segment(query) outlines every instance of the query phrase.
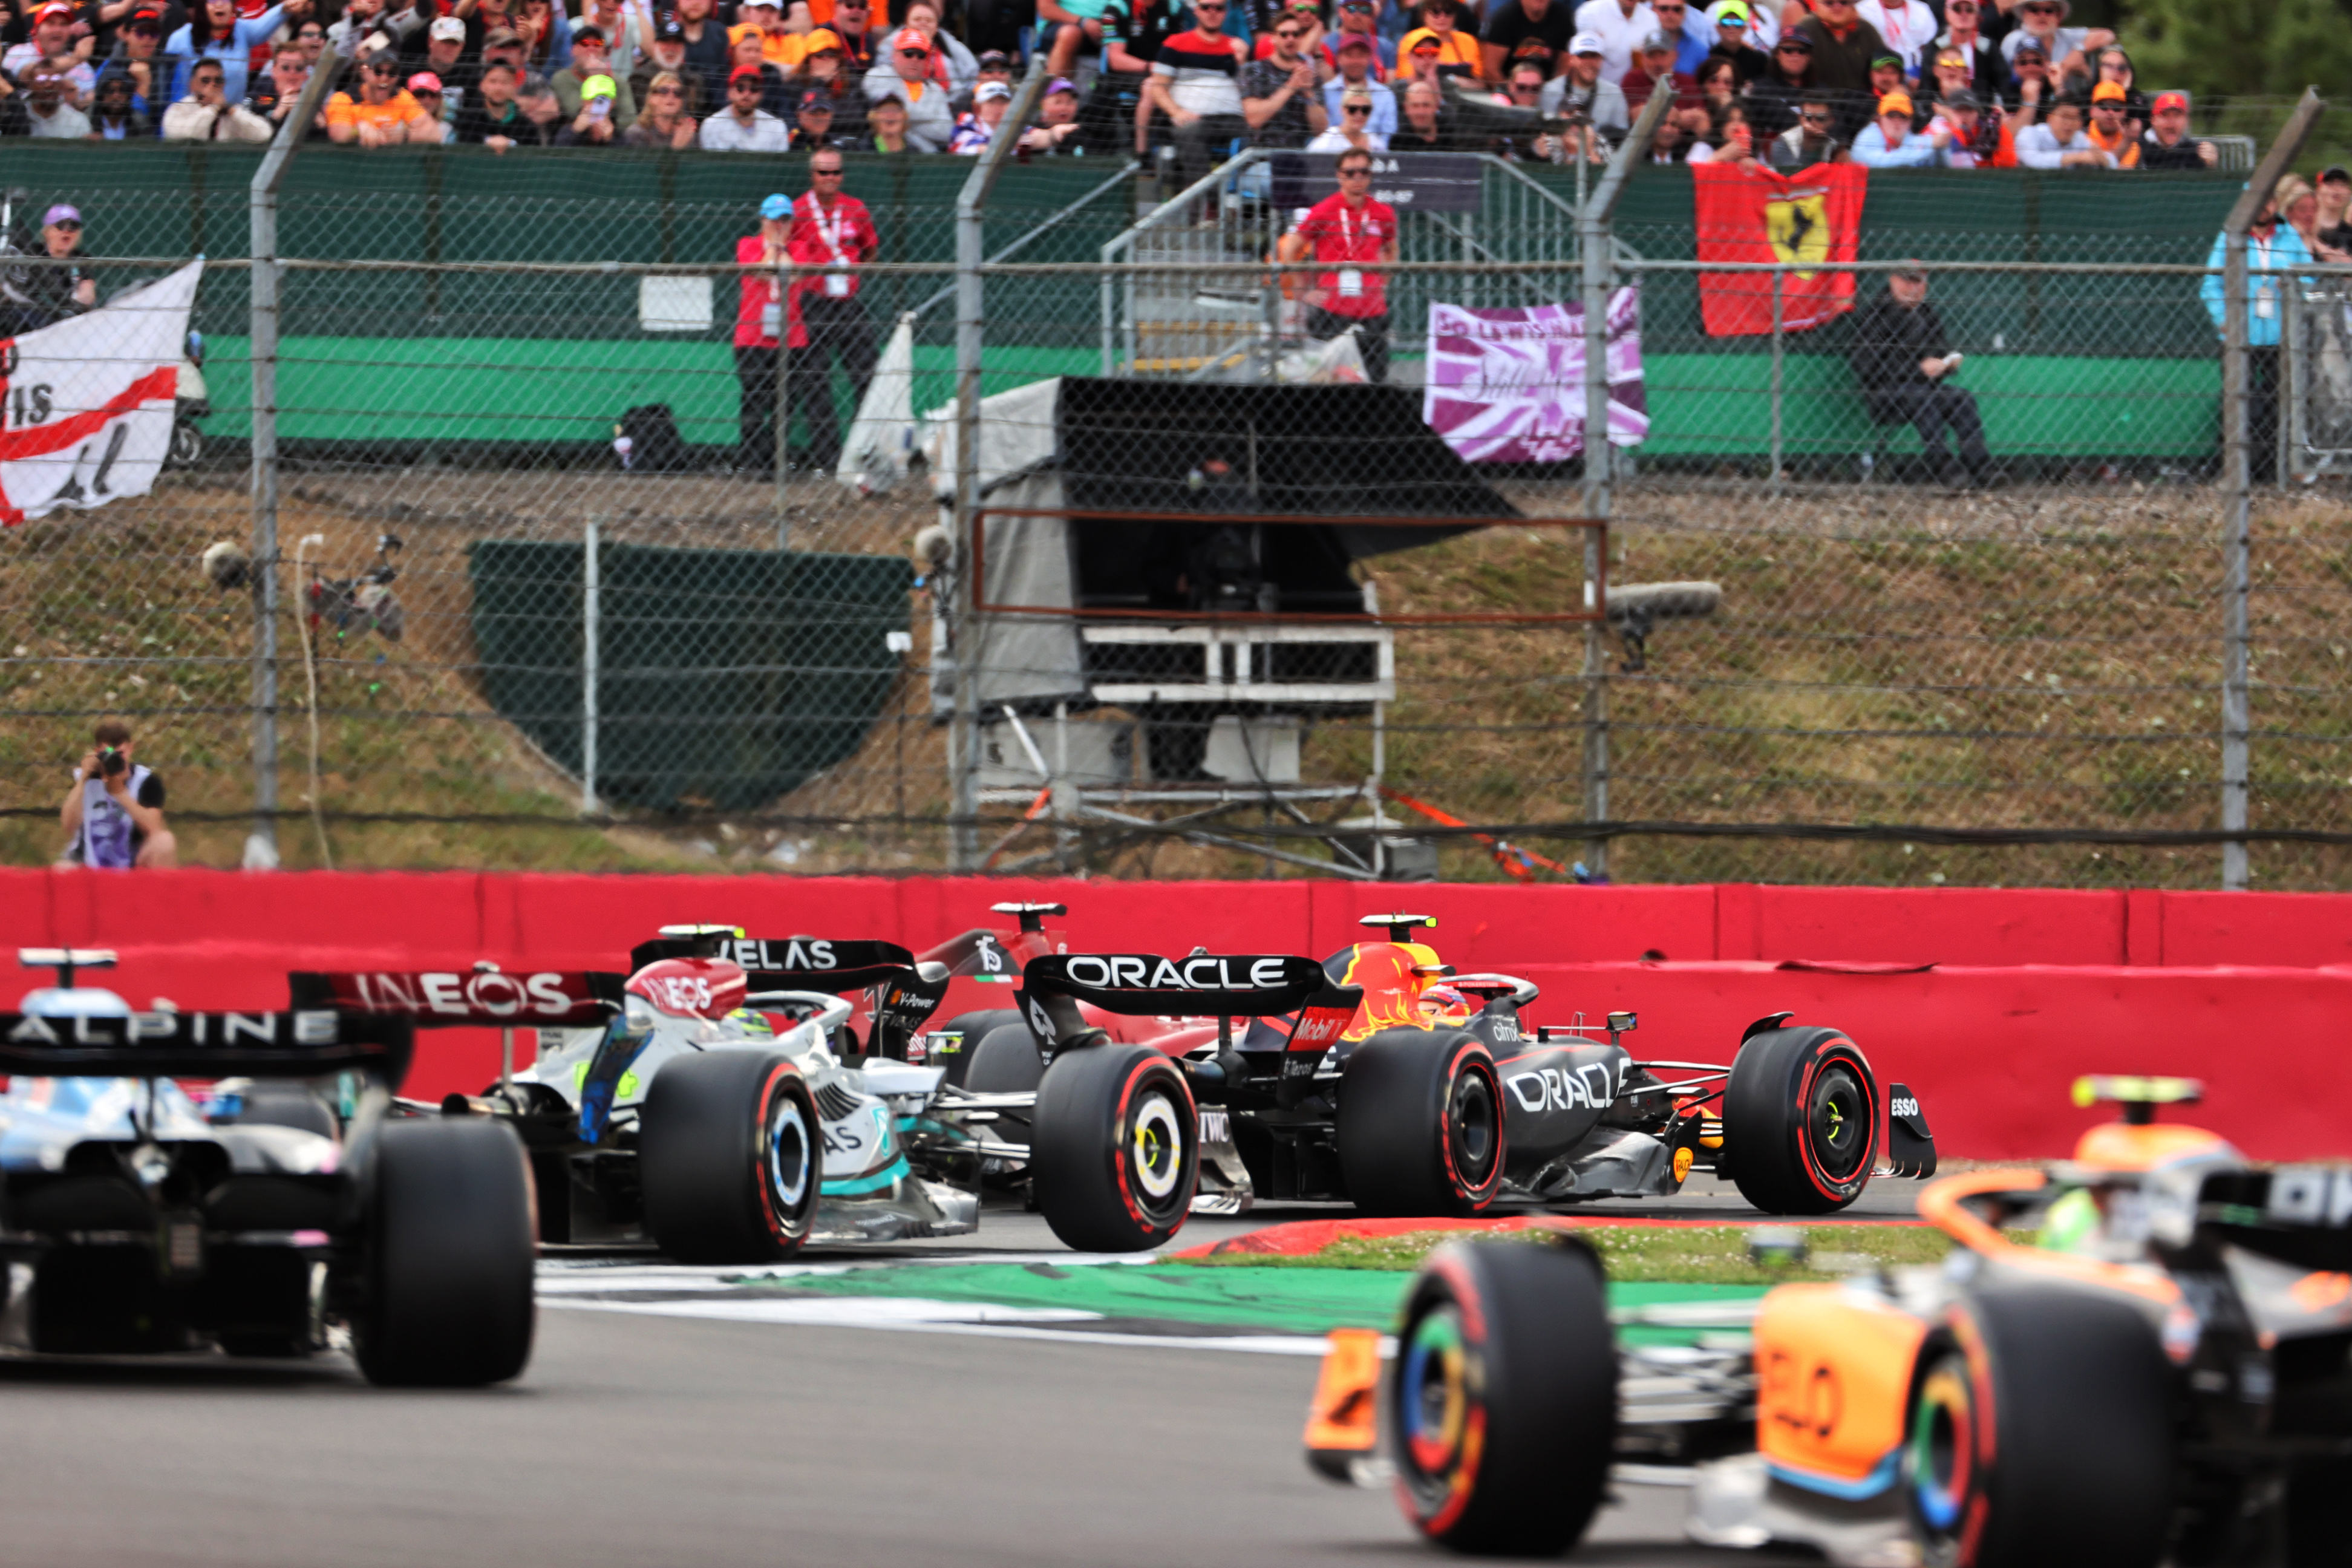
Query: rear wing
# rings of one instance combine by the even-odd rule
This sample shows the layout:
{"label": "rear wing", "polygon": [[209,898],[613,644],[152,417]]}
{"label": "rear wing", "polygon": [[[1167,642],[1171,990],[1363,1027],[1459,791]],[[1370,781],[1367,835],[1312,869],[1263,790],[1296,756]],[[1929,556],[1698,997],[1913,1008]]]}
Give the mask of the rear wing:
{"label": "rear wing", "polygon": [[413,1042],[412,1024],[405,1017],[365,1016],[331,1006],[297,1007],[282,1012],[133,1012],[125,1016],[56,1016],[0,1013],[0,1071],[40,1077],[104,1076],[152,1078],[315,1077],[348,1070],[371,1070],[395,1087],[405,1075]]}
{"label": "rear wing", "polygon": [[1333,989],[1319,961],[1298,955],[1223,955],[1195,953],[1180,959],[1149,954],[1053,954],[1029,961],[1014,1000],[1041,1044],[1050,1048],[1073,1044],[1090,1031],[1076,1005],[1081,1002],[1119,1016],[1254,1017],[1288,1014]]}
{"label": "rear wing", "polygon": [[657,961],[683,958],[726,959],[745,969],[749,992],[799,991],[837,994],[873,988],[871,1048],[887,1055],[900,1055],[907,1041],[935,1011],[945,994],[950,975],[947,968],[935,963],[920,963],[903,945],[880,940],[839,940],[796,936],[782,939],[751,939],[731,928],[668,929],[665,935],[631,950],[632,973]]}
{"label": "rear wing", "polygon": [[542,971],[528,972],[479,968],[469,971],[424,971],[298,972],[288,977],[294,1007],[330,1008],[365,1016],[403,1019],[418,1027],[472,1026],[573,1027],[600,1027],[622,1004],[624,976],[608,973]]}
{"label": "rear wing", "polygon": [[630,972],[669,959],[724,959],[744,969],[750,990],[801,990],[839,994],[915,975],[918,963],[909,950],[893,942],[866,940],[845,941],[797,936],[782,939],[754,939],[726,933],[660,938],[635,945],[630,955]]}

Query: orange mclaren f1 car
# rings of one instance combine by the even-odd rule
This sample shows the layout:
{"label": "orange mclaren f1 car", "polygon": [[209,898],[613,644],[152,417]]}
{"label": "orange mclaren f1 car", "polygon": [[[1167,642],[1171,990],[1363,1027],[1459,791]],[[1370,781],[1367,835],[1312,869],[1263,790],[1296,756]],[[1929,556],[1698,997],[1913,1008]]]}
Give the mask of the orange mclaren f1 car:
{"label": "orange mclaren f1 car", "polygon": [[1432,1256],[1409,1292],[1390,1369],[1362,1339],[1335,1345],[1310,1418],[1309,1458],[1328,1476],[1392,1480],[1409,1521],[1430,1540],[1469,1553],[1557,1553],[1580,1539],[1612,1482],[1689,1488],[1688,1533],[1717,1546],[1801,1543],[1842,1564],[2123,1568],[2242,1563],[2313,1568],[2352,1553],[2352,1167],[2256,1168],[2215,1133],[2154,1121],[2156,1106],[2200,1097],[2187,1079],[2090,1079],[2076,1085],[2077,1101],[2120,1101],[2125,1120],[2095,1128],[2055,1170],[1989,1170],[1946,1178],[1923,1193],[1919,1208],[1958,1244],[1944,1265],[1777,1289],[1764,1296],[1746,1336],[1717,1334],[1680,1347],[1614,1343],[1598,1258],[1576,1237],[1448,1246]]}

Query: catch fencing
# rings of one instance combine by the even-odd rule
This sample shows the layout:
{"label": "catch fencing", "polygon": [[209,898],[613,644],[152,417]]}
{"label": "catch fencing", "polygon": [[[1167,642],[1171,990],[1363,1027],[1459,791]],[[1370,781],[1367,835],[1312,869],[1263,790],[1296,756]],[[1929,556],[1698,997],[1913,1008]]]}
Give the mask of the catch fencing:
{"label": "catch fencing", "polygon": [[[207,571],[207,547],[256,540],[251,258],[237,253],[251,158],[215,151],[196,198],[163,213],[164,174],[100,188],[85,156],[47,179],[36,149],[27,200],[76,199],[89,216],[105,295],[205,252],[203,450],[144,496],[35,520],[0,533],[0,852],[22,864],[53,858],[68,773],[98,717],[121,716],[164,779],[184,860],[300,864],[1305,874],[1880,882],[2210,886],[2222,856],[2228,512],[2221,338],[2199,293],[2235,179],[2033,176],[1875,176],[1853,273],[1867,301],[1897,259],[1918,258],[2003,471],[1999,489],[1948,490],[1911,428],[1874,423],[1846,360],[1852,321],[1727,341],[1705,332],[1684,173],[1638,174],[1607,229],[1606,289],[1633,290],[1645,431],[1601,474],[1566,449],[1465,465],[1419,422],[1430,307],[1576,304],[1590,287],[1577,217],[1594,172],[1477,160],[1466,208],[1408,213],[1387,338],[1393,393],[1353,387],[1305,331],[1313,270],[1266,264],[1288,204],[1240,164],[1192,193],[1145,192],[1118,165],[1004,170],[982,215],[982,264],[957,266],[955,195],[971,161],[849,161],[886,243],[859,295],[901,417],[859,427],[857,389],[837,366],[825,380],[843,456],[805,416],[743,425],[734,249],[764,191],[804,189],[803,161],[650,158],[602,165],[440,153],[370,164],[371,190],[350,189],[351,157],[306,152],[281,198],[274,416],[275,605]],[[2252,487],[2243,832],[2254,886],[2342,887],[2352,745],[2341,694],[2352,625],[2345,283],[2315,275],[2283,290],[2284,420]],[[1049,471],[1076,524],[1055,546],[1075,597],[1115,611],[1062,647],[1024,635],[1052,617],[970,615],[973,558],[956,552],[958,484],[1013,509]],[[1394,550],[1335,528],[1241,527],[1250,561],[1207,590],[1223,518],[1423,517],[1452,497],[1427,538]],[[1627,586],[1711,583],[1718,595],[1600,618]],[[978,400],[978,458],[959,469],[959,390]],[[1557,385],[1563,429],[1584,416],[1580,373]],[[1206,525],[1084,519],[1177,512]]]}

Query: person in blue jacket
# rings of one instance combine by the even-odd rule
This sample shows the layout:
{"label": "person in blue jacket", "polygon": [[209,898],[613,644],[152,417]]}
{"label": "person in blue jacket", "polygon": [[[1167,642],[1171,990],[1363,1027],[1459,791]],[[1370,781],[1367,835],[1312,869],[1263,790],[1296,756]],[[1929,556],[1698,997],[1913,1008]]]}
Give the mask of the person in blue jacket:
{"label": "person in blue jacket", "polygon": [[[2280,220],[2280,214],[2311,191],[2298,175],[2283,176],[2257,215],[2246,238],[2246,302],[2248,356],[2247,419],[2252,481],[2261,483],[2275,479],[2283,294],[2291,279],[2262,276],[2260,268],[2312,265],[2314,258],[2296,227]],[[2226,297],[2222,270],[2227,256],[2227,234],[2215,238],[2200,293],[2218,332],[2225,328]]]}
{"label": "person in blue jacket", "polygon": [[314,0],[286,0],[252,18],[238,18],[235,0],[206,0],[192,13],[190,21],[172,34],[163,48],[173,66],[173,81],[166,102],[175,102],[186,96],[193,65],[199,58],[218,59],[225,72],[224,99],[232,104],[242,101],[247,92],[249,63],[254,49],[267,43],[286,17],[300,18],[311,15]]}
{"label": "person in blue jacket", "polygon": [[1885,93],[1879,101],[1877,118],[1859,133],[1852,147],[1852,159],[1873,168],[1935,168],[1942,163],[1942,143],[1929,134],[1913,129],[1914,104],[1907,93],[1898,90]]}

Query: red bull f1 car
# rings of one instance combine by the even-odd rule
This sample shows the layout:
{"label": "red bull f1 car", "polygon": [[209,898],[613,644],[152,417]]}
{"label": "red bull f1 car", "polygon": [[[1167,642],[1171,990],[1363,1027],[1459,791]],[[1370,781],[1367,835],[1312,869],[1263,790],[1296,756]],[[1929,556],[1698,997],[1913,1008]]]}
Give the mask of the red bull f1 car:
{"label": "red bull f1 car", "polygon": [[[1850,1205],[1878,1169],[1923,1177],[1935,1170],[1934,1143],[1916,1095],[1901,1083],[1882,1087],[1861,1049],[1840,1031],[1771,1016],[1750,1026],[1730,1064],[1639,1059],[1624,1042],[1639,1019],[1612,1013],[1604,1025],[1532,1026],[1523,1016],[1538,987],[1510,974],[1459,974],[1415,935],[1433,920],[1402,913],[1365,919],[1381,935],[1318,962],[1307,957],[1054,953],[1029,959],[1017,1003],[1045,1060],[1035,1115],[1035,1202],[1070,1245],[1097,1251],[1158,1246],[1180,1224],[1198,1184],[1211,1203],[1232,1209],[1255,1198],[1349,1201],[1369,1214],[1476,1215],[1499,1203],[1546,1205],[1674,1194],[1700,1168],[1728,1176],[1759,1210],[1786,1215],[1826,1214]],[[1135,1145],[1098,1151],[1088,1140],[1108,1117],[1126,1117],[1129,1079],[1163,1085],[1168,1114],[1132,1123]],[[1062,1165],[1067,1149],[1087,1151],[1076,1164]]]}
{"label": "red bull f1 car", "polygon": [[[481,1384],[517,1376],[529,1358],[534,1326],[532,1199],[521,1148],[507,1129],[476,1120],[403,1119],[392,1097],[411,1053],[407,1024],[298,994],[285,1011],[209,1013],[133,1007],[113,991],[75,984],[78,971],[112,966],[114,954],[95,950],[24,949],[21,963],[59,971],[59,984],[31,991],[0,1024],[0,1343],[37,1353],[158,1353],[217,1349],[236,1355],[296,1357],[346,1343],[371,1382],[396,1384]],[[200,1099],[181,1079],[210,1086]]]}
{"label": "red bull f1 car", "polygon": [[2352,1167],[2256,1167],[2213,1132],[2154,1121],[2157,1106],[2198,1099],[2199,1086],[2182,1079],[2094,1079],[2077,1084],[2077,1101],[2120,1101],[2125,1119],[2093,1129],[2054,1170],[1982,1170],[1936,1183],[1919,1206],[1957,1245],[1946,1264],[1773,1289],[1740,1334],[1675,1346],[1614,1343],[1598,1258],[1570,1232],[1545,1242],[1453,1245],[1433,1253],[1408,1294],[1387,1373],[1367,1335],[1334,1348],[1309,1421],[1309,1458],[1323,1473],[1374,1482],[1387,1469],[1410,1521],[1433,1542],[1472,1553],[1554,1554],[1579,1540],[1613,1481],[1689,1487],[1688,1533],[1717,1546],[1799,1543],[1843,1564],[1977,1568],[2147,1568],[2242,1563],[2315,1568],[2352,1552]]}

